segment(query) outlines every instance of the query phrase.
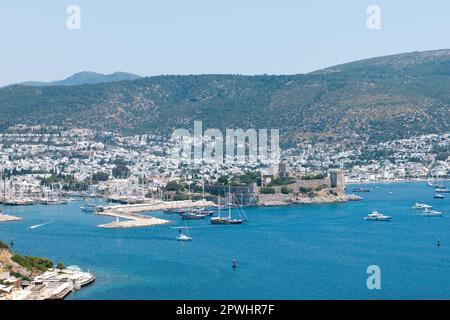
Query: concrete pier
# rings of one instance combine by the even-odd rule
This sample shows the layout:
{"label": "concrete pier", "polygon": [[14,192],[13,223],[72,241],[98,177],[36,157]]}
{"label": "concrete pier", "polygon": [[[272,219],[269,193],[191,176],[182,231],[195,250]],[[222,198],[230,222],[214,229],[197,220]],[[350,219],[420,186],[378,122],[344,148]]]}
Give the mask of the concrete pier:
{"label": "concrete pier", "polygon": [[140,212],[161,211],[167,209],[176,209],[198,207],[211,207],[216,205],[210,201],[199,201],[195,202],[191,201],[179,201],[171,202],[155,201],[151,203],[124,205],[105,206],[103,211],[96,212],[96,215],[112,216],[111,217],[126,219],[126,221],[117,221],[106,224],[98,225],[101,228],[124,228],[145,227],[167,224],[171,221],[138,214]]}

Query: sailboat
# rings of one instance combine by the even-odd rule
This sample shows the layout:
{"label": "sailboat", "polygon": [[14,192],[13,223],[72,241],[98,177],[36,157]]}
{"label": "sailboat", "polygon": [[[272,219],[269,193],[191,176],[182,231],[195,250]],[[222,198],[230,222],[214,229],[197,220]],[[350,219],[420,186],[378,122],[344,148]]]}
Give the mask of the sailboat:
{"label": "sailboat", "polygon": [[[221,216],[220,197],[219,195],[218,200],[218,216],[216,217],[212,217],[210,220],[211,224],[223,224],[221,225],[228,224],[241,224],[246,221],[246,219],[242,219],[241,215],[239,213],[239,209],[241,210],[243,209],[238,208],[238,213],[240,217],[240,219],[233,219],[231,213],[232,212],[231,207],[231,199],[229,199],[228,205],[228,216],[224,217]],[[232,195],[230,191],[230,185],[229,187],[229,191],[228,193],[230,198]],[[243,211],[241,212],[245,215]]]}
{"label": "sailboat", "polygon": [[[179,235],[176,238],[177,241],[192,241],[192,237],[189,234],[189,229],[185,220],[185,227],[178,227],[179,231]],[[182,231],[182,229],[186,230],[184,234]]]}

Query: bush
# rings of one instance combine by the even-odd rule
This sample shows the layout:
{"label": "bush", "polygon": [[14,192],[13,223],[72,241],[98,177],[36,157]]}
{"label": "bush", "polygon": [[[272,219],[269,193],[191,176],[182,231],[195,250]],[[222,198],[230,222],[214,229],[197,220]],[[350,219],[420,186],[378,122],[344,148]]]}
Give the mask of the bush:
{"label": "bush", "polygon": [[296,181],[295,180],[295,179],[288,177],[279,177],[274,179],[267,185],[270,186],[282,186],[286,185],[291,184]]}
{"label": "bush", "polygon": [[171,181],[169,182],[168,182],[165,188],[165,191],[181,191],[185,190],[185,185],[182,184],[175,181]]}
{"label": "bush", "polygon": [[281,189],[281,193],[284,194],[289,194],[293,191],[292,190],[285,186],[284,185]]}
{"label": "bush", "polygon": [[300,187],[299,190],[300,193],[306,194],[312,191],[312,188],[304,187]]}
{"label": "bush", "polygon": [[51,260],[44,258],[26,256],[14,255],[11,258],[11,260],[30,271],[38,270],[39,271],[44,272],[53,267],[53,263]]}
{"label": "bush", "polygon": [[8,245],[4,242],[0,240],[0,250],[2,250],[11,251]]}
{"label": "bush", "polygon": [[322,179],[326,178],[326,175],[321,173],[322,174],[310,175],[306,175],[301,177],[301,180],[313,180]]}
{"label": "bush", "polygon": [[275,189],[271,187],[263,187],[260,189],[260,193],[263,194],[275,194]]}
{"label": "bush", "polygon": [[56,267],[57,269],[61,270],[65,269],[65,265],[63,263],[59,262]]}

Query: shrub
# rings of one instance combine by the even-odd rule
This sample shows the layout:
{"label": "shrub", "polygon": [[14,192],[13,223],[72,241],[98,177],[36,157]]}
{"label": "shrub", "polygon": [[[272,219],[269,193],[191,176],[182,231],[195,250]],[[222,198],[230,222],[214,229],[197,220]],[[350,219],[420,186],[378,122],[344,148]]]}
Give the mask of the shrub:
{"label": "shrub", "polygon": [[260,189],[260,193],[263,194],[275,194],[275,189],[271,187],[263,187]]}
{"label": "shrub", "polygon": [[281,193],[284,194],[289,194],[293,191],[292,190],[285,186],[284,185],[281,189]]}
{"label": "shrub", "polygon": [[38,270],[39,271],[44,272],[48,269],[53,267],[53,263],[51,260],[44,258],[26,256],[14,255],[11,258],[11,260],[30,271]]}

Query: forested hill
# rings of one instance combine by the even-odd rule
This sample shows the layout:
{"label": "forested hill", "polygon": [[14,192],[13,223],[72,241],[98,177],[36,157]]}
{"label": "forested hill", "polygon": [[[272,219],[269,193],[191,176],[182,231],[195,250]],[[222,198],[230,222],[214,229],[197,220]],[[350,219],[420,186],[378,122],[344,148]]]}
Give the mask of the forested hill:
{"label": "forested hill", "polygon": [[386,140],[428,133],[450,132],[450,50],[433,51],[410,53],[364,60],[333,67],[302,75],[272,76],[268,75],[252,76],[228,75],[157,76],[125,81],[74,86],[10,86],[0,90],[0,131],[18,123],[58,125],[73,127],[84,127],[119,132],[127,134],[156,132],[169,133],[175,128],[193,128],[193,120],[202,120],[205,128],[279,128],[284,143],[307,139],[337,139],[358,137],[374,141]]}

